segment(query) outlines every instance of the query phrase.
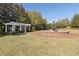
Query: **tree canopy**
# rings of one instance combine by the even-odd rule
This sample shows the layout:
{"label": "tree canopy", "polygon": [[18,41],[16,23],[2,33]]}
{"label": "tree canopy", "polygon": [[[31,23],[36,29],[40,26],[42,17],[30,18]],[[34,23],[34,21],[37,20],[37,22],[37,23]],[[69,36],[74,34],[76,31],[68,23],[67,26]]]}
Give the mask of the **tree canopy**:
{"label": "tree canopy", "polygon": [[29,13],[28,11],[28,16],[31,22],[32,28],[35,29],[39,30],[46,29],[47,21],[47,20],[43,18],[40,12],[30,11]]}
{"label": "tree canopy", "polygon": [[78,28],[79,26],[79,14],[75,14],[73,18],[72,17],[71,26],[74,27]]}
{"label": "tree canopy", "polygon": [[70,22],[68,18],[63,18],[65,19],[59,20],[59,21],[55,23],[55,27],[58,28],[64,28],[70,26]]}
{"label": "tree canopy", "polygon": [[16,5],[19,5],[17,4],[7,3],[4,3],[0,4],[0,20],[4,21],[2,22],[6,22],[15,21],[16,22],[18,18],[19,17],[17,12],[16,11]]}

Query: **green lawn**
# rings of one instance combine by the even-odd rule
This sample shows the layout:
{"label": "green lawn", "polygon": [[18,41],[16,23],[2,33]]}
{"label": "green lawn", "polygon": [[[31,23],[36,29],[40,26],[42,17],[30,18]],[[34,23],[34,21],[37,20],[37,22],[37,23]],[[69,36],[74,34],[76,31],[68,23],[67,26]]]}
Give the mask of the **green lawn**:
{"label": "green lawn", "polygon": [[50,55],[79,55],[79,39],[66,39],[62,38],[64,39],[60,38],[56,38],[48,37],[50,38],[45,37],[32,35],[31,33],[25,33],[27,34],[22,35],[24,34],[20,35],[9,35],[1,37],[0,38],[0,55],[22,55],[20,56],[25,55],[44,55],[42,56],[47,55],[45,56]]}

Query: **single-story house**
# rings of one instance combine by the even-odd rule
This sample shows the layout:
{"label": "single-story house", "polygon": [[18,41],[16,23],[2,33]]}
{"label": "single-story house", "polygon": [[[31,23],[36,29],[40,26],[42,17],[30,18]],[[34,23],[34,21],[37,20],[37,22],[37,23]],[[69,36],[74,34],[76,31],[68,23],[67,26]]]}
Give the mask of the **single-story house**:
{"label": "single-story house", "polygon": [[31,24],[26,24],[14,22],[9,22],[11,23],[4,23],[4,30],[6,33],[9,32],[11,33],[16,32],[17,28],[19,31],[27,32],[27,28],[29,31],[30,29]]}

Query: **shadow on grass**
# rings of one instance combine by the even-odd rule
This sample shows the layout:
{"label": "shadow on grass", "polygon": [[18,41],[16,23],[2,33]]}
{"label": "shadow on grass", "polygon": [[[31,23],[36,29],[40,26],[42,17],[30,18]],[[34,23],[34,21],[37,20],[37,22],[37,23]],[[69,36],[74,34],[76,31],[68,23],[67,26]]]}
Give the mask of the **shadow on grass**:
{"label": "shadow on grass", "polygon": [[16,33],[6,33],[0,34],[0,37],[8,36],[12,35],[13,36],[17,36],[24,35],[30,32],[23,33],[19,32],[14,32]]}

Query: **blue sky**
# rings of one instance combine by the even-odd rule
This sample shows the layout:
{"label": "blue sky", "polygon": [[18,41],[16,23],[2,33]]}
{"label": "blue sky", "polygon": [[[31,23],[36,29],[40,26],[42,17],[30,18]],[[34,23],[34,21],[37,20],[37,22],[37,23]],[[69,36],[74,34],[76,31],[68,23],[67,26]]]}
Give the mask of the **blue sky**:
{"label": "blue sky", "polygon": [[26,11],[36,11],[41,13],[43,17],[44,18],[48,20],[48,22],[57,21],[59,19],[67,18],[71,19],[75,14],[79,14],[79,4],[77,3],[24,3],[23,6],[24,7]]}

